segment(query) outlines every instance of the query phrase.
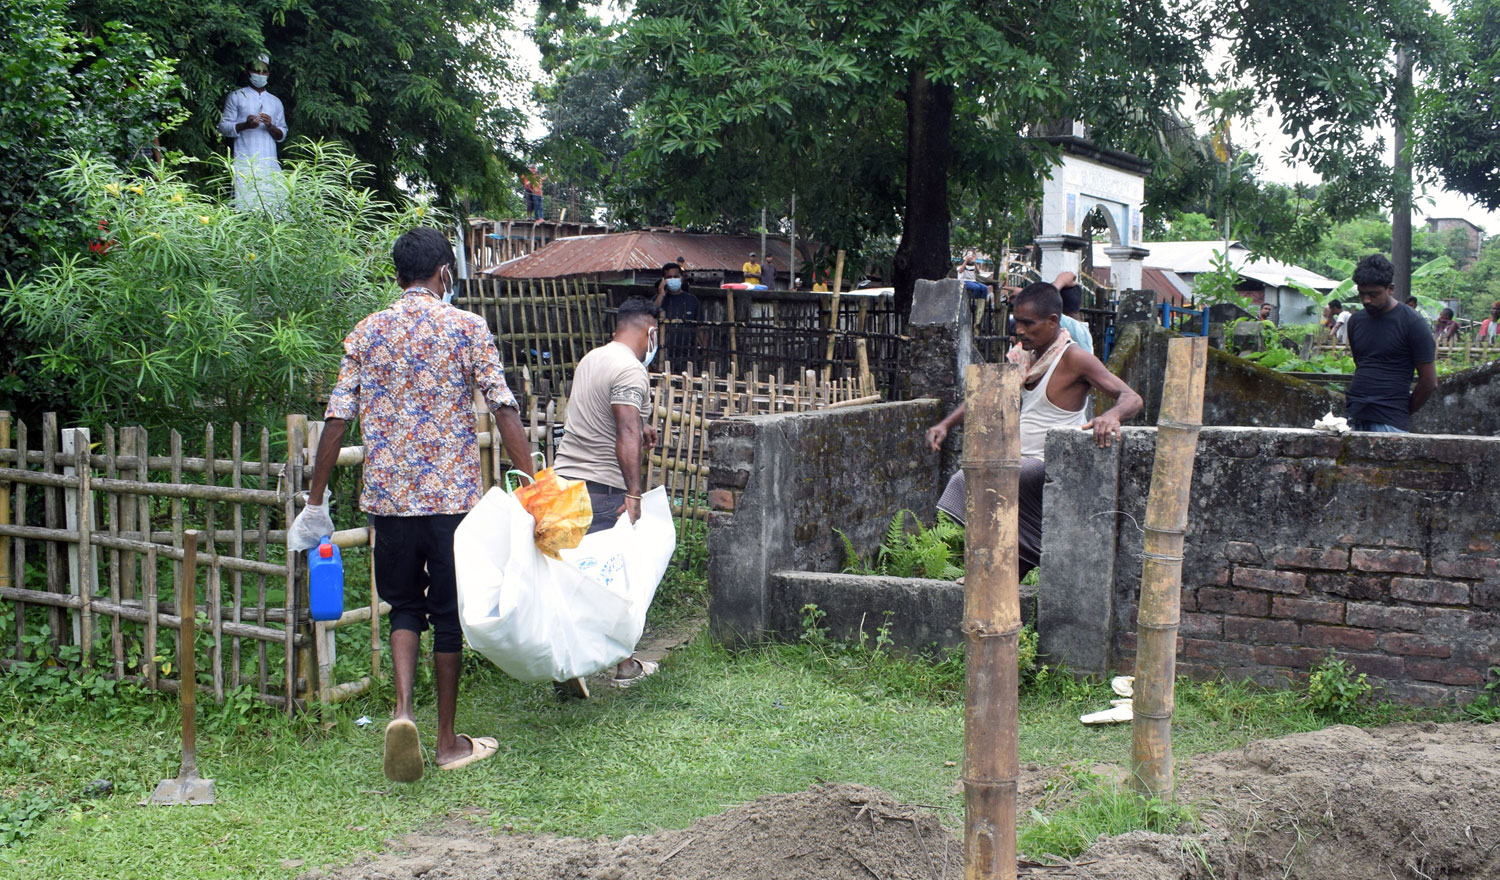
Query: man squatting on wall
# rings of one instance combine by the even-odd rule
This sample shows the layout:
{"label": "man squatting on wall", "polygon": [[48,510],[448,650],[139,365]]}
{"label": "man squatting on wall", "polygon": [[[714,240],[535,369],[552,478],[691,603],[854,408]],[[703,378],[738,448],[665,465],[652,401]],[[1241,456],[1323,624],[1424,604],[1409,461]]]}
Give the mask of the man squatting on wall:
{"label": "man squatting on wall", "polygon": [[[1076,427],[1093,431],[1098,447],[1107,448],[1119,437],[1121,421],[1137,414],[1144,404],[1141,397],[1090,353],[1079,346],[1059,324],[1064,304],[1056,286],[1040,281],[1024,288],[1013,300],[1017,344],[1006,357],[1026,370],[1021,398],[1020,429],[1021,472],[1019,506],[1019,575],[1024,576],[1039,564],[1041,548],[1042,502],[1046,432],[1053,427]],[[965,520],[965,481],[961,469],[950,479],[938,503],[938,509],[961,523]],[[927,431],[927,442],[934,451],[938,450],[952,428],[964,420],[966,406],[962,404]],[[1085,415],[1091,387],[1117,401],[1113,407],[1089,422]]]}

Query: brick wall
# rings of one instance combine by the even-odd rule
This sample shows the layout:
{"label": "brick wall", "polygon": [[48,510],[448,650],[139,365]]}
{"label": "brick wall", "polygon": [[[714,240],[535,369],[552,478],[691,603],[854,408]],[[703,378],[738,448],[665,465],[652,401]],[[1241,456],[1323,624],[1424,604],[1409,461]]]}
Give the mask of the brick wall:
{"label": "brick wall", "polygon": [[[1203,430],[1196,462],[1183,579],[1179,669],[1193,676],[1226,675],[1274,684],[1306,678],[1307,670],[1332,651],[1384,687],[1392,699],[1429,703],[1473,693],[1491,665],[1500,665],[1500,440],[1444,436],[1355,434],[1341,437],[1310,432],[1224,428]],[[1052,541],[1077,541],[1052,515],[1087,501],[1089,488],[1054,476],[1109,455],[1056,431],[1048,440],[1049,481],[1040,603],[1103,601],[1110,607],[1110,658],[1118,669],[1133,665],[1135,607],[1139,587],[1142,521],[1154,453],[1154,429],[1128,429],[1118,456],[1115,508],[1127,515],[1108,518],[1112,531],[1073,555],[1100,559],[1073,562],[1107,572],[1108,588],[1071,585],[1049,579],[1047,555],[1067,552]]]}

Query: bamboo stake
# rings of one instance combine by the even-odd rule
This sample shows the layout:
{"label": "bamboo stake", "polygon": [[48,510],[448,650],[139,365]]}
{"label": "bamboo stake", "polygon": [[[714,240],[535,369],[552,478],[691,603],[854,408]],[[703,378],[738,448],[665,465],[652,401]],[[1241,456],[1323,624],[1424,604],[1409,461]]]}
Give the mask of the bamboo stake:
{"label": "bamboo stake", "polygon": [[830,379],[836,338],[838,331],[838,324],[842,278],[845,256],[845,250],[841,249],[837,252],[829,331],[829,336],[826,351],[826,363],[823,374],[825,382]]}
{"label": "bamboo stake", "polygon": [[1019,406],[1021,375],[1016,364],[970,365],[965,374],[967,415],[963,468],[967,484],[966,571],[964,630],[967,645],[965,719],[965,880],[1014,880],[1017,875],[1016,846],[1016,803],[1018,775],[1018,648],[1021,625],[1018,576]]}
{"label": "bamboo stake", "polygon": [[146,613],[143,655],[147,683],[153,690],[158,687],[157,641],[159,605],[157,571],[158,564],[157,553],[154,547],[146,551],[144,563],[146,567],[142,573],[142,587],[145,598],[145,609]]}
{"label": "bamboo stake", "polygon": [[[269,519],[270,507],[264,505],[259,507],[257,553],[257,561],[263,564],[267,563]],[[268,646],[265,641],[257,642],[257,692],[263,696],[267,695],[268,673]],[[256,624],[264,627],[267,611],[267,575],[257,574]],[[270,467],[269,454],[269,429],[262,428],[259,447],[260,472],[261,476],[260,487],[265,488]]]}
{"label": "bamboo stake", "polygon": [[1158,427],[1155,461],[1145,516],[1144,556],[1138,616],[1136,671],[1132,729],[1132,785],[1143,794],[1169,800],[1174,794],[1174,763],[1171,738],[1177,634],[1179,625],[1182,557],[1195,452],[1201,424],[1208,338],[1190,337],[1170,340]]}
{"label": "bamboo stake", "polygon": [[[43,448],[44,458],[42,474],[37,475],[62,480],[62,475],[53,473],[56,462],[58,436],[56,414],[46,412],[43,416]],[[61,582],[61,568],[57,544],[45,541],[43,548],[46,570],[47,592],[58,593],[64,592]],[[44,500],[44,523],[47,528],[56,529],[58,525],[57,493],[44,488],[42,492]],[[53,607],[48,609],[48,618],[54,648],[61,646],[60,635],[63,630],[65,618],[60,609]]]}
{"label": "bamboo stake", "polygon": [[[297,628],[295,613],[298,598],[297,557],[296,552],[286,552],[285,557],[285,586],[283,607],[286,613],[284,652],[284,694],[289,713],[298,696],[296,688],[298,653],[294,640]],[[283,510],[284,520],[289,530],[296,514],[294,495],[301,490],[302,478],[301,460],[307,419],[305,415],[291,414],[286,417],[286,441],[287,445],[286,476],[288,489]],[[311,664],[304,663],[302,669],[309,669]]]}
{"label": "bamboo stake", "polygon": [[[118,605],[122,599],[121,584],[121,572],[124,554],[118,548],[111,548],[107,558],[107,584],[110,600]],[[119,615],[110,615],[110,643],[115,677],[119,680],[124,674],[124,658],[123,635]],[[105,493],[105,514],[110,537],[119,537],[120,495],[112,493]],[[117,435],[113,426],[105,426],[106,474],[112,478],[116,476]]]}
{"label": "bamboo stake", "polygon": [[93,664],[92,652],[94,627],[93,594],[97,569],[94,563],[92,536],[92,490],[90,486],[91,468],[89,464],[89,436],[83,429],[72,429],[75,454],[75,469],[79,482],[77,497],[78,558],[78,595],[81,601],[79,612],[79,645],[83,667],[90,668]]}
{"label": "bamboo stake", "polygon": [[[12,550],[12,585],[17,586],[25,586],[26,543],[21,538],[10,541]],[[15,621],[16,630],[15,659],[21,661],[26,659],[24,649],[26,626],[26,605],[17,603]],[[19,483],[13,491],[14,525],[24,526],[26,521],[26,502],[27,484]],[[23,462],[20,469],[25,470],[28,428],[24,422],[16,424],[15,439],[18,461]]]}
{"label": "bamboo stake", "polygon": [[[11,574],[11,549],[12,539],[4,536],[0,541],[0,587],[8,587],[12,585]],[[0,526],[11,524],[11,505],[12,501],[10,483],[5,481],[0,481]],[[0,449],[9,449],[11,442],[11,427],[12,417],[9,411],[0,410]]]}
{"label": "bamboo stake", "polygon": [[[231,469],[231,487],[242,488],[242,429],[239,421],[232,424],[231,445],[231,457],[234,463]],[[244,558],[244,529],[242,504],[236,502],[231,506],[234,535],[232,554],[237,558]],[[243,573],[237,570],[231,576],[233,623],[240,624],[243,618]],[[231,687],[238,688],[242,681],[241,638],[234,637],[231,644]]]}

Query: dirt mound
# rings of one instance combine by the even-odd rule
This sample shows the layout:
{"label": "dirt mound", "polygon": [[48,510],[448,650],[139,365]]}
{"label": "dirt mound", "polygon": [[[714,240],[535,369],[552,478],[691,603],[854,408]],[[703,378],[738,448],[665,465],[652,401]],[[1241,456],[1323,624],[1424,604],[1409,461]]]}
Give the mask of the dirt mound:
{"label": "dirt mound", "polygon": [[[1186,762],[1179,777],[1179,798],[1199,807],[1202,828],[1183,836],[1136,833],[1101,840],[1071,866],[1023,867],[1020,876],[1093,880],[1321,880],[1346,877],[1378,880],[1491,880],[1500,871],[1500,725],[1426,724],[1367,730],[1343,726],[1271,740]],[[930,811],[899,803],[881,791],[853,785],[821,785],[799,793],[768,796],[678,830],[614,841],[525,835],[496,835],[465,821],[396,839],[389,851],[321,876],[337,880],[740,880],[944,880],[963,876],[961,845]],[[1028,767],[1020,786],[1023,805],[1037,797],[1045,771]]]}
{"label": "dirt mound", "polygon": [[1426,723],[1367,730],[1344,726],[1249,744],[1244,748],[1192,760],[1180,776],[1179,798],[1200,807],[1203,833],[1178,837],[1137,833],[1100,842],[1079,860],[1071,876],[1112,880],[1262,880],[1343,878],[1456,880],[1500,877],[1500,726]]}
{"label": "dirt mound", "polygon": [[796,794],[769,796],[694,823],[685,829],[648,836],[590,840],[539,835],[497,836],[469,823],[455,822],[437,831],[411,834],[395,840],[391,851],[320,876],[338,880],[563,880],[825,880],[922,880],[962,876],[962,848],[930,812],[900,804],[882,792],[856,785],[820,785]]}

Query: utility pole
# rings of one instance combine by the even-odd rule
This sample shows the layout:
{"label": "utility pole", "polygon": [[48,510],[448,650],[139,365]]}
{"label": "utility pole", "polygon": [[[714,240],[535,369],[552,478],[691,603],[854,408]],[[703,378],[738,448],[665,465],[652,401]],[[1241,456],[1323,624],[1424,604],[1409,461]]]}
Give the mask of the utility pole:
{"label": "utility pole", "polygon": [[1408,139],[1413,113],[1413,61],[1410,51],[1404,46],[1397,49],[1397,81],[1395,89],[1394,168],[1392,218],[1392,260],[1394,267],[1394,292],[1398,303],[1404,303],[1411,294],[1411,259],[1412,237],[1411,219],[1413,184],[1412,165],[1408,148]]}

